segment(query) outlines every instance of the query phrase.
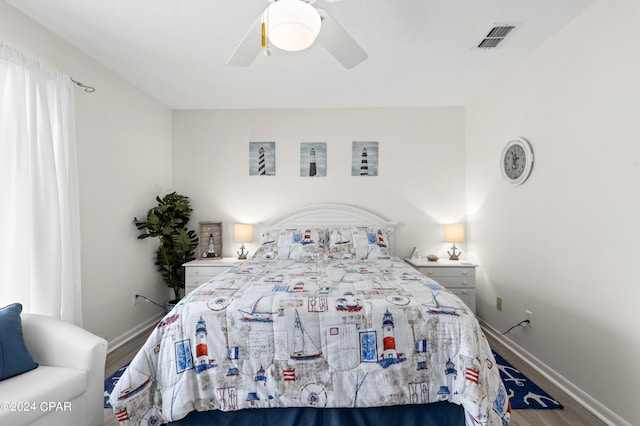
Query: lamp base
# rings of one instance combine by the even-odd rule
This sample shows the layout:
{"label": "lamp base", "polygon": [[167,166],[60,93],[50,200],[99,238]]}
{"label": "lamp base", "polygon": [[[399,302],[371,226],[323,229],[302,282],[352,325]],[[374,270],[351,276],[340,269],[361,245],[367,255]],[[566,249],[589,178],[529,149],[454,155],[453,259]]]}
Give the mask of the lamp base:
{"label": "lamp base", "polygon": [[247,250],[245,253],[245,249],[244,245],[241,245],[240,250],[241,251],[237,251],[238,257],[237,259],[240,260],[246,260],[249,253]]}
{"label": "lamp base", "polygon": [[[459,255],[461,254],[461,251],[456,248],[455,244],[451,247],[452,251],[448,251],[447,254],[449,254],[449,260],[456,261],[460,260],[459,259]],[[458,251],[458,253],[455,252]]]}

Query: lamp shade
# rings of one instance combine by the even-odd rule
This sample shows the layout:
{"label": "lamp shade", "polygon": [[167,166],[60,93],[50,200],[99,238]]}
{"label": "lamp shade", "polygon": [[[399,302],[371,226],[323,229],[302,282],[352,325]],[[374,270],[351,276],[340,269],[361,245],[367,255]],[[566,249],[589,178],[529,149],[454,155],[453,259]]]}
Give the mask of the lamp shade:
{"label": "lamp shade", "polygon": [[444,241],[450,243],[459,243],[464,242],[464,229],[463,224],[444,224]]}
{"label": "lamp shade", "polygon": [[252,241],[253,237],[253,224],[234,224],[234,241],[239,242],[247,242]]}
{"label": "lamp shade", "polygon": [[267,35],[272,44],[283,50],[290,51],[298,51],[308,48],[315,40],[319,33],[321,26],[321,19],[317,10],[309,4],[300,0],[277,0],[267,7],[266,11],[267,21]]}

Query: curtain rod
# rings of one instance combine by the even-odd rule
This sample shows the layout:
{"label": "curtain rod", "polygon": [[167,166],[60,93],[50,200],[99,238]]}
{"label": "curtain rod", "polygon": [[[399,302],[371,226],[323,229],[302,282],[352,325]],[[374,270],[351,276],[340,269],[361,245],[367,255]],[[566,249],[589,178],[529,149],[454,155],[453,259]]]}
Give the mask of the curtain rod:
{"label": "curtain rod", "polygon": [[90,93],[95,92],[95,88],[91,86],[88,86],[78,81],[77,81],[72,77],[71,76],[71,81],[77,85],[78,87],[83,88],[85,92]]}

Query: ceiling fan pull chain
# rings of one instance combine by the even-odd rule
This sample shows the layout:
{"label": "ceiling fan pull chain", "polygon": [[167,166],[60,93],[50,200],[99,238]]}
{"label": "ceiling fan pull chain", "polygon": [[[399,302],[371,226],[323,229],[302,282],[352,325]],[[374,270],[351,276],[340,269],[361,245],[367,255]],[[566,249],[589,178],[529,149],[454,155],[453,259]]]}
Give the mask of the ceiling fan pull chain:
{"label": "ceiling fan pull chain", "polygon": [[[269,16],[269,12],[268,8],[263,12],[263,16],[261,26],[261,45],[263,49],[263,53],[267,56],[271,56],[271,50],[268,44],[268,36],[267,31]],[[264,18],[266,13],[266,19]]]}

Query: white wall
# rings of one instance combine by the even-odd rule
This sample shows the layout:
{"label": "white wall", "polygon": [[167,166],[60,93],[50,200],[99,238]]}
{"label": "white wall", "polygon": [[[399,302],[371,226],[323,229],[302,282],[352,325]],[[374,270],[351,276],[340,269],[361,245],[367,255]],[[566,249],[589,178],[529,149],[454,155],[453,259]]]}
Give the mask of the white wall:
{"label": "white wall", "polygon": [[[336,202],[362,206],[388,219],[399,221],[396,238],[398,253],[407,255],[415,244],[424,254],[447,248],[442,241],[442,222],[464,220],[464,108],[402,108],[395,109],[230,110],[202,111],[175,111],[173,125],[174,188],[191,197],[194,212],[192,225],[196,230],[199,221],[223,221],[224,255],[234,255],[239,245],[231,240],[233,222],[259,223],[275,217],[287,211],[313,203]],[[354,141],[379,141],[379,177],[351,176],[351,146]],[[276,176],[249,176],[249,141],[276,141]],[[327,177],[300,177],[300,142],[327,142]],[[253,253],[257,243],[257,239],[248,247]]]}
{"label": "white wall", "polygon": [[[635,0],[598,2],[505,77],[499,85],[467,108],[467,198],[470,250],[480,264],[478,314],[492,326],[502,331],[524,318],[525,306],[534,312],[534,327],[509,334],[512,341],[587,393],[581,396],[590,404],[608,414],[616,425],[624,422],[602,407],[601,403],[630,423],[637,422],[637,380],[640,376],[638,299],[640,294],[637,268],[640,208],[640,56],[638,52],[640,3]],[[519,136],[527,137],[533,145],[535,161],[531,178],[520,187],[512,187],[501,178],[497,162],[507,139]],[[503,297],[503,311],[495,310],[496,296]]]}
{"label": "white wall", "polygon": [[[113,341],[158,313],[153,305],[130,306],[133,291],[160,300],[169,296],[152,265],[153,242],[137,240],[131,217],[144,214],[156,195],[175,189],[190,196],[194,206],[193,227],[201,220],[223,220],[225,255],[234,255],[238,245],[230,240],[232,222],[262,222],[287,210],[315,202],[341,202],[365,207],[398,223],[398,252],[405,256],[414,244],[424,253],[444,254],[447,248],[441,241],[443,222],[468,220],[469,256],[479,262],[478,314],[500,331],[522,319],[525,306],[534,312],[534,328],[510,335],[514,342],[586,392],[583,396],[592,404],[602,403],[631,423],[635,416],[631,399],[640,370],[634,354],[640,349],[636,303],[640,291],[634,269],[640,228],[639,168],[640,57],[637,53],[639,4],[632,0],[600,1],[505,78],[501,84],[466,109],[458,108],[356,109],[334,110],[187,111],[173,112],[0,0],[0,40],[97,88],[93,95],[77,90],[77,124],[81,190],[83,296],[85,327]],[[515,189],[501,180],[497,163],[503,144],[513,136],[526,136],[533,144],[537,160],[530,180]],[[349,176],[352,140],[380,141],[380,177],[363,178]],[[248,177],[248,141],[276,141],[278,174],[273,177]],[[299,142],[328,142],[328,177],[299,178]],[[497,294],[505,300],[502,313],[494,309]]]}
{"label": "white wall", "polygon": [[82,262],[82,284],[84,327],[97,334],[105,336],[111,343],[135,327],[155,317],[159,310],[149,303],[134,307],[131,302],[133,291],[140,291],[152,298],[167,300],[169,294],[154,268],[152,259],[154,248],[150,242],[137,240],[132,220],[135,215],[143,215],[154,202],[155,195],[165,191],[171,186],[171,111],[112,72],[4,2],[0,0],[0,41],[60,70],[87,84],[95,86],[97,90],[92,94],[76,90],[76,120],[80,191]]}

